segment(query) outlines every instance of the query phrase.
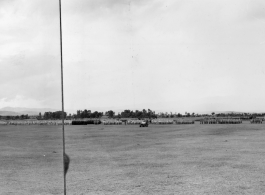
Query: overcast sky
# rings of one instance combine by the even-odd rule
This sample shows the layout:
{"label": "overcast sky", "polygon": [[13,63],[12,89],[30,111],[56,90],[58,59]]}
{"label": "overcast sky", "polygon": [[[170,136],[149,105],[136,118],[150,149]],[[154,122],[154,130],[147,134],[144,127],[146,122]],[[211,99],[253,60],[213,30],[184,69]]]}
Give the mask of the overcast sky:
{"label": "overcast sky", "polygon": [[[63,49],[65,104],[66,110],[89,109],[103,111],[110,109],[116,111],[127,109],[150,109],[158,111],[176,112],[235,111],[265,111],[265,1],[261,0],[193,0],[62,0]],[[59,15],[58,0],[0,0],[0,108],[6,106],[34,108],[38,107],[61,108],[59,24]]]}

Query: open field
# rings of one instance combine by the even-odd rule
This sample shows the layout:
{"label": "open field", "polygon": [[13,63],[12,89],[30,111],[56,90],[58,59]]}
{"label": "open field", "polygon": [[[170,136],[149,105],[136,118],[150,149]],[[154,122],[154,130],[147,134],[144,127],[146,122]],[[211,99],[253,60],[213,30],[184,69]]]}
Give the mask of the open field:
{"label": "open field", "polygon": [[[114,126],[105,125],[71,126],[66,126],[66,151],[71,159],[70,169],[67,175],[67,194],[176,194],[265,194],[265,124],[248,124],[244,123],[231,125],[218,124],[208,125],[151,125],[147,128],[141,128],[132,125],[126,126],[122,125]],[[61,126],[37,126],[0,126],[0,194],[21,194],[63,194],[63,180]]]}

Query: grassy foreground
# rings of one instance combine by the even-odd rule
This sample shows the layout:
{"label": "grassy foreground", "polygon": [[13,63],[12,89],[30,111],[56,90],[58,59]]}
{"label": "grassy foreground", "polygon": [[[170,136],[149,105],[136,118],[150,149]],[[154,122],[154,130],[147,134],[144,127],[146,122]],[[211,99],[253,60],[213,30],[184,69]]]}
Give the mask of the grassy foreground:
{"label": "grassy foreground", "polygon": [[[67,178],[67,194],[182,194],[265,194],[265,124],[209,125],[193,124],[195,125],[151,125],[147,128],[139,128],[139,126],[105,126],[101,125],[75,126],[66,126],[66,153],[72,158]],[[63,180],[61,126],[0,126],[0,194],[63,194]]]}

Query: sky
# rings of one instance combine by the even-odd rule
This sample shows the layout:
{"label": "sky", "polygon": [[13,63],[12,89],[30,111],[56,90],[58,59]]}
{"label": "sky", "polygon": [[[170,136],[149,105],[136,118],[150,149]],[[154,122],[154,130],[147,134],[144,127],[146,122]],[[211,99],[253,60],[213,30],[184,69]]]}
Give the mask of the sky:
{"label": "sky", "polygon": [[[125,109],[136,110],[149,109],[157,111],[178,113],[193,112],[199,113],[213,111],[265,112],[265,1],[261,0],[199,0],[71,0],[62,0],[62,30],[63,50],[64,98],[66,111],[84,110],[85,109],[102,111],[113,110],[117,112]],[[0,0],[0,108],[8,106],[14,107],[45,108],[61,109],[60,44],[59,11],[59,1],[53,0]]]}

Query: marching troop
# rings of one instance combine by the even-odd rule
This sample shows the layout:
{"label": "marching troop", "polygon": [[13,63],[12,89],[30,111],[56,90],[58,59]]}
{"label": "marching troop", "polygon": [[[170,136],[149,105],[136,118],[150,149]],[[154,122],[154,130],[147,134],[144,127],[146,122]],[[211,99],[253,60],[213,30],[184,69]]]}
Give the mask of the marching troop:
{"label": "marching troop", "polygon": [[174,121],[172,120],[161,120],[157,119],[159,120],[152,120],[151,123],[154,124],[174,124]]}
{"label": "marching troop", "polygon": [[140,125],[143,120],[127,120],[126,123],[128,125]]}
{"label": "marching troop", "polygon": [[176,124],[179,124],[177,125],[182,124],[194,124],[196,122],[192,121],[176,121]]}
{"label": "marching troop", "polygon": [[263,120],[260,118],[253,118],[255,119],[251,119],[250,122],[251,124],[256,123],[260,124],[260,122],[261,124]]}
{"label": "marching troop", "polygon": [[[27,120],[23,121],[19,120],[18,121],[14,120],[10,121],[6,121],[5,125],[62,125],[62,121],[56,120],[41,120],[31,121]],[[72,121],[70,120],[65,120],[64,123],[66,125],[72,125]]]}
{"label": "marching troop", "polygon": [[104,125],[122,125],[122,121],[118,120],[103,120],[102,123]]}
{"label": "marching troop", "polygon": [[242,120],[239,118],[218,118],[220,119],[216,118],[205,118],[200,120],[200,124],[238,124],[242,123]]}
{"label": "marching troop", "polygon": [[[0,121],[0,125],[62,125],[62,121],[60,120],[9,120]],[[204,118],[199,120],[200,124],[240,124],[242,123],[242,119],[238,118]],[[92,123],[95,124],[100,124],[100,122],[104,125],[120,125],[124,124],[129,125],[139,125],[144,120],[132,120],[128,119],[126,120],[110,119],[108,120],[98,120],[97,119],[98,123]],[[193,120],[189,120],[181,119],[183,120],[157,119],[151,119],[153,120],[148,120],[148,123],[157,125],[174,124],[178,125],[187,124],[193,124],[196,122]],[[251,125],[252,124],[262,124],[263,122],[263,118],[255,118],[250,120]],[[67,125],[73,125],[72,120],[64,120],[64,124]]]}

